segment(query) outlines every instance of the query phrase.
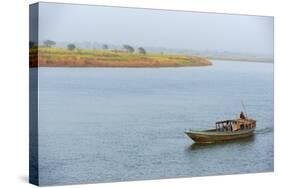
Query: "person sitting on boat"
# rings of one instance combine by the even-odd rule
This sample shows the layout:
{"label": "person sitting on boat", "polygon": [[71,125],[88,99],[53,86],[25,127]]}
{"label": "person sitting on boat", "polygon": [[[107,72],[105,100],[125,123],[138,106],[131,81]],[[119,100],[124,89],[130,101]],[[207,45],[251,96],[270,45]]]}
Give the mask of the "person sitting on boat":
{"label": "person sitting on boat", "polygon": [[240,118],[242,119],[246,119],[246,118],[243,112],[240,113]]}

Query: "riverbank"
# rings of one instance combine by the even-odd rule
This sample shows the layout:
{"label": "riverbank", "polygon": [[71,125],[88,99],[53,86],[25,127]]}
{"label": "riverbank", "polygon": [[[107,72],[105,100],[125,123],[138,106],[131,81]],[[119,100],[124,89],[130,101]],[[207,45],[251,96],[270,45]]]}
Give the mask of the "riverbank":
{"label": "riverbank", "polygon": [[129,53],[124,51],[102,50],[92,50],[80,49],[70,50],[62,48],[52,48],[41,47],[30,49],[30,67],[92,67],[174,67],[197,66],[207,66],[213,64],[206,58],[199,57],[195,56],[173,55],[169,54],[160,54],[146,53],[148,54]]}

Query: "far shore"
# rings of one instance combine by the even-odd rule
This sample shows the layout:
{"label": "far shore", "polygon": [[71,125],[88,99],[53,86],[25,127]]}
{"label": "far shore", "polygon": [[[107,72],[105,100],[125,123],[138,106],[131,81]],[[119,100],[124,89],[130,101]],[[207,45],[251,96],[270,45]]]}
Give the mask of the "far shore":
{"label": "far shore", "polygon": [[62,48],[54,48],[41,47],[37,48],[30,48],[30,67],[130,67],[134,68],[141,67],[153,67],[157,68],[164,67],[185,67],[204,66],[208,66],[212,65],[211,61],[206,58],[195,56],[179,55],[171,54],[167,54],[145,53],[147,54],[131,53],[120,50],[92,50],[80,49],[70,50]]}
{"label": "far shore", "polygon": [[272,59],[260,58],[254,58],[238,57],[204,57],[210,60],[218,60],[233,61],[249,62],[258,63],[273,63],[273,60]]}

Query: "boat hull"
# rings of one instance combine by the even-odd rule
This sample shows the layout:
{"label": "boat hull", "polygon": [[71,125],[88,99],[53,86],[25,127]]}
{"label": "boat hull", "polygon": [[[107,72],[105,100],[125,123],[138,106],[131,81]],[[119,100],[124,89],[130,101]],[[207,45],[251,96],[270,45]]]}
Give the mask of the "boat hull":
{"label": "boat hull", "polygon": [[199,143],[213,143],[226,141],[240,139],[246,138],[252,136],[255,130],[254,128],[252,129],[245,130],[230,132],[224,132],[208,130],[206,131],[186,131],[185,134],[189,136],[194,142]]}

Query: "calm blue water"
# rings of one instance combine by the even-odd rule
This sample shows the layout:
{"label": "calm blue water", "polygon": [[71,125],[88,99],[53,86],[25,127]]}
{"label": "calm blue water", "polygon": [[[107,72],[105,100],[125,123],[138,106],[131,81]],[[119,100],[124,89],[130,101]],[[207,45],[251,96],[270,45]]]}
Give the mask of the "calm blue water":
{"label": "calm blue water", "polygon": [[[213,61],[215,65],[207,67],[165,68],[39,68],[39,179],[41,185],[53,185],[151,179],[241,173],[266,172],[273,170],[273,64],[261,63],[221,61]],[[253,138],[241,141],[203,146],[196,145],[188,138],[183,133],[185,129],[207,129],[213,127],[215,121],[227,118],[231,119],[237,117],[242,109],[241,100],[245,103],[248,116],[257,119],[257,131]]]}

